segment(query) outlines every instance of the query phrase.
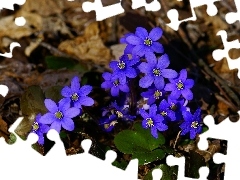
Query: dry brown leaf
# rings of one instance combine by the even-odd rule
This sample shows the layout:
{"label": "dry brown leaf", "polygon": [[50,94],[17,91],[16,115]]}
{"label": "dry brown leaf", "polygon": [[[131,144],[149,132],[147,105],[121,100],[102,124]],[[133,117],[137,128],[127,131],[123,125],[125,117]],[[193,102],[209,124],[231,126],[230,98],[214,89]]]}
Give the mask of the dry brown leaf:
{"label": "dry brown leaf", "polygon": [[4,37],[9,37],[13,39],[19,39],[23,37],[29,36],[36,32],[40,30],[42,26],[42,21],[41,17],[37,14],[33,13],[22,12],[17,15],[25,17],[26,21],[26,24],[23,26],[17,26],[14,21],[15,20],[15,16],[13,15],[5,17],[0,19],[0,39],[2,39]]}
{"label": "dry brown leaf", "polygon": [[113,45],[109,48],[112,50],[112,53],[114,57],[114,59],[118,60],[120,56],[121,57],[123,54],[124,50],[126,46],[126,44],[115,44],[117,45]]}
{"label": "dry brown leaf", "polygon": [[21,6],[22,11],[31,12],[35,12],[40,15],[43,16],[49,16],[54,14],[58,14],[62,12],[60,5],[61,1],[49,0],[43,0],[39,1],[33,0],[26,0],[26,1],[22,7]]}
{"label": "dry brown leaf", "polygon": [[110,51],[103,43],[101,37],[100,39],[99,33],[98,22],[93,22],[95,23],[92,23],[88,26],[86,28],[83,36],[79,36],[76,38],[72,40],[67,40],[63,42],[58,46],[59,50],[76,57],[79,59],[84,60],[92,60],[94,63],[103,65],[107,65],[109,62],[111,58]]}
{"label": "dry brown leaf", "polygon": [[7,138],[8,140],[8,136],[11,134],[8,132],[8,126],[6,122],[2,119],[2,116],[0,116],[0,137],[4,137],[6,141]]}

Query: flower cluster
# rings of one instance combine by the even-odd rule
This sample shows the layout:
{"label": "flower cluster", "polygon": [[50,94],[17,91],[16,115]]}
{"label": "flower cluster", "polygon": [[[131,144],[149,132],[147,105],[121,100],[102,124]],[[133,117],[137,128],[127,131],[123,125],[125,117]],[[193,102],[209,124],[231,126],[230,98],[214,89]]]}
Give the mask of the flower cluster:
{"label": "flower cluster", "polygon": [[[123,111],[123,107],[119,107],[116,102],[112,103],[107,110],[105,109],[103,113],[103,117],[100,121],[100,125],[102,125],[106,131],[111,131],[120,119],[127,121],[128,120],[132,120],[137,116],[131,116],[130,114],[139,115],[143,118],[142,123],[142,128],[150,128],[153,137],[158,138],[158,131],[165,131],[169,128],[168,125],[169,122],[174,122],[178,123],[181,130],[181,136],[190,133],[190,138],[193,139],[196,135],[200,133],[202,129],[201,124],[201,111],[199,107],[193,115],[192,115],[189,107],[187,107],[189,101],[193,100],[193,94],[191,89],[194,85],[193,79],[187,78],[187,69],[182,69],[179,73],[169,67],[170,63],[169,56],[164,51],[163,45],[158,42],[163,33],[162,29],[158,27],[152,29],[149,34],[146,28],[138,27],[134,33],[128,33],[119,41],[127,45],[122,56],[117,60],[111,61],[109,65],[113,72],[105,72],[102,76],[105,81],[101,85],[102,88],[109,89],[112,96],[116,99],[116,97],[122,97],[122,93],[127,97],[125,103],[121,106],[129,106]],[[137,107],[130,108],[138,103],[135,101],[140,101],[138,94],[140,94],[140,97],[147,99],[148,109]],[[137,110],[134,112],[130,112],[130,109]],[[139,78],[138,84],[134,84],[138,80]],[[127,118],[129,115],[132,118]]]}
{"label": "flower cluster", "polygon": [[94,100],[92,98],[88,97],[89,93],[92,91],[92,87],[88,85],[85,85],[81,87],[80,86],[79,78],[76,76],[72,79],[70,87],[66,86],[61,90],[61,94],[63,98],[58,102],[57,103],[50,99],[45,99],[44,103],[46,108],[47,108],[48,112],[43,115],[39,114],[36,116],[35,121],[32,126],[32,128],[31,132],[32,132],[36,133],[39,137],[38,143],[42,145],[43,143],[44,145],[44,137],[43,135],[48,132],[49,129],[54,129],[58,132],[60,132],[62,128],[68,131],[73,131],[75,127],[74,123],[73,118],[79,115],[81,115],[82,111],[82,106],[91,106],[94,104]]}

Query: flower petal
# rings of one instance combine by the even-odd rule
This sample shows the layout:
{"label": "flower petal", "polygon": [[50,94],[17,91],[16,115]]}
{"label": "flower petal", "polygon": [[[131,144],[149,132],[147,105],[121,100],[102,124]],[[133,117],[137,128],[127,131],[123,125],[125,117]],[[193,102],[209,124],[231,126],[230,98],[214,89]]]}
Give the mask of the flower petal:
{"label": "flower petal", "polygon": [[146,40],[144,39],[148,37],[148,33],[146,29],[142,27],[137,27],[136,30],[135,34],[142,39],[144,40]]}
{"label": "flower petal", "polygon": [[44,101],[45,107],[52,113],[56,113],[54,112],[58,111],[58,107],[56,103],[50,99],[45,99]]}
{"label": "flower petal", "polygon": [[175,99],[179,98],[181,94],[181,91],[176,89],[172,91],[170,95],[170,98]]}
{"label": "flower petal", "polygon": [[135,46],[135,45],[128,44],[125,48],[124,50],[124,54],[132,54],[132,51]]}
{"label": "flower petal", "polygon": [[143,44],[143,40],[137,36],[133,35],[131,35],[127,37],[126,40],[129,44],[136,45]]}
{"label": "flower petal", "polygon": [[73,93],[71,89],[67,86],[65,86],[61,91],[61,95],[64,97],[71,97],[72,93]]}
{"label": "flower petal", "polygon": [[137,55],[141,57],[143,57],[145,53],[146,49],[145,51],[146,47],[143,45],[138,45],[134,47],[132,51],[132,55]]}
{"label": "flower petal", "polygon": [[150,117],[154,117],[155,116],[157,111],[157,107],[156,104],[152,104],[154,105],[150,106],[149,111],[149,115]]}
{"label": "flower petal", "polygon": [[47,113],[45,114],[39,119],[39,123],[46,124],[50,124],[56,120],[55,116],[53,116],[55,115],[51,113]]}
{"label": "flower petal", "polygon": [[130,67],[129,67],[126,72],[126,76],[130,78],[135,78],[137,75],[136,70],[134,68]]}
{"label": "flower petal", "polygon": [[167,91],[172,91],[176,89],[176,85],[172,83],[169,83],[165,85],[164,90]]}
{"label": "flower petal", "polygon": [[186,69],[182,69],[179,74],[179,78],[178,79],[183,81],[184,82],[187,78],[187,70]]}
{"label": "flower petal", "polygon": [[178,75],[176,71],[171,69],[164,69],[160,72],[162,72],[162,76],[166,78],[174,78],[178,76],[176,75]]}
{"label": "flower petal", "polygon": [[157,53],[163,53],[164,51],[163,45],[158,42],[153,42],[151,46],[150,46],[153,51]]}
{"label": "flower petal", "polygon": [[119,69],[117,65],[118,63],[118,61],[112,61],[109,63],[109,67],[114,71],[118,69]]}
{"label": "flower petal", "polygon": [[83,97],[80,97],[79,99],[79,103],[80,101],[81,105],[88,106],[92,106],[94,104],[94,100],[91,98],[87,96]]}
{"label": "flower petal", "polygon": [[152,67],[150,67],[148,63],[144,62],[142,62],[138,67],[138,68],[142,73],[146,73],[147,74],[152,72]]}
{"label": "flower petal", "polygon": [[188,100],[192,100],[193,98],[193,94],[191,90],[189,89],[183,89],[182,92],[183,97]]}
{"label": "flower petal", "polygon": [[118,96],[119,94],[119,87],[117,87],[113,86],[111,89],[111,95],[114,96]]}
{"label": "flower petal", "polygon": [[149,118],[149,114],[143,109],[140,109],[139,112],[141,116],[145,119]]}
{"label": "flower petal", "polygon": [[102,76],[104,79],[105,80],[111,80],[112,74],[108,72],[104,72],[102,75]]}
{"label": "flower petal", "polygon": [[161,28],[157,27],[156,27],[152,29],[149,34],[149,38],[150,38],[154,41],[156,41],[160,39],[163,33],[163,30]]}
{"label": "flower petal", "polygon": [[163,54],[158,60],[157,67],[161,69],[164,69],[168,67],[170,63],[169,56],[167,54]]}
{"label": "flower petal", "polygon": [[154,79],[152,76],[148,75],[147,75],[143,77],[139,80],[139,86],[143,88],[147,88],[153,83]]}
{"label": "flower petal", "polygon": [[148,128],[147,121],[145,118],[142,122],[142,126],[145,130],[146,129]]}
{"label": "flower petal", "polygon": [[151,128],[151,133],[154,138],[158,138],[157,128],[154,126]]}
{"label": "flower petal", "polygon": [[120,90],[127,93],[128,91],[129,93],[129,87],[125,84],[121,85],[123,84],[120,84],[119,87]]}
{"label": "flower petal", "polygon": [[42,123],[40,128],[42,133],[47,133],[49,131],[50,127],[47,125],[43,124]]}
{"label": "flower petal", "polygon": [[71,88],[73,92],[78,92],[78,91],[80,87],[79,77],[76,76],[72,79],[71,84]]}
{"label": "flower petal", "polygon": [[113,84],[111,81],[106,81],[101,84],[101,88],[109,89],[110,88],[114,85]]}
{"label": "flower petal", "polygon": [[157,89],[162,90],[163,89],[165,84],[164,79],[162,76],[157,76],[159,77],[155,77],[154,80],[154,85],[155,85]]}
{"label": "flower petal", "polygon": [[68,109],[70,108],[71,103],[71,99],[69,98],[64,98],[60,100],[59,103],[59,110],[63,112],[63,113]]}
{"label": "flower petal", "polygon": [[185,88],[189,88],[188,89],[193,87],[194,83],[194,80],[190,79],[187,79],[184,83]]}
{"label": "flower petal", "polygon": [[85,85],[81,87],[79,93],[80,96],[87,96],[92,90],[92,86],[88,85]]}
{"label": "flower petal", "polygon": [[67,130],[69,131],[73,131],[75,126],[74,127],[74,123],[72,119],[70,118],[63,118],[61,122],[62,127]]}
{"label": "flower petal", "polygon": [[59,120],[54,121],[51,125],[50,128],[50,129],[54,129],[59,133],[60,133],[61,127],[61,121]]}
{"label": "flower petal", "polygon": [[79,108],[71,107],[73,108],[69,108],[64,114],[64,117],[69,118],[73,118],[77,116],[77,114],[78,116],[80,112]]}

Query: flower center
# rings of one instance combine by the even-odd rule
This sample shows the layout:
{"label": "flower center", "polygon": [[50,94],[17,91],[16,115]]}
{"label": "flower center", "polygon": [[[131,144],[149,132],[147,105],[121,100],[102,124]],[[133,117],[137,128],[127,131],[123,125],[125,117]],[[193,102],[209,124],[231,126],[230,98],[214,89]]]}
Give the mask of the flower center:
{"label": "flower center", "polygon": [[178,91],[179,90],[180,90],[184,89],[184,85],[180,79],[178,83],[176,83]]}
{"label": "flower center", "polygon": [[39,128],[39,124],[36,122],[34,122],[34,124],[32,126],[33,131],[37,131]]}
{"label": "flower center", "polygon": [[176,111],[177,109],[177,105],[173,103],[171,103],[170,108],[171,110]]}
{"label": "flower center", "polygon": [[153,69],[153,73],[155,76],[159,76],[161,73],[161,71],[157,68],[155,69]]}
{"label": "flower center", "polygon": [[197,121],[193,121],[191,124],[191,127],[195,129],[198,128],[199,124]]}
{"label": "flower center", "polygon": [[155,99],[159,99],[160,96],[162,96],[162,92],[158,90],[157,89],[154,93],[154,97]]}
{"label": "flower center", "polygon": [[63,117],[63,115],[61,111],[58,111],[54,114],[57,119],[62,119]]}
{"label": "flower center", "polygon": [[147,123],[146,123],[148,127],[150,127],[154,126],[154,124],[152,118],[147,118],[146,121],[147,119]]}
{"label": "flower center", "polygon": [[118,117],[118,118],[122,118],[123,117],[123,113],[119,111],[116,111],[116,113]]}
{"label": "flower center", "polygon": [[108,129],[112,126],[114,126],[119,122],[115,121],[112,121],[112,122],[108,124],[104,124],[104,128],[107,129]]}
{"label": "flower center", "polygon": [[144,44],[148,46],[151,46],[152,44],[152,40],[151,39],[147,37],[144,41]]}
{"label": "flower center", "polygon": [[125,64],[122,60],[121,62],[119,62],[117,66],[118,66],[119,69],[124,69],[125,68]]}
{"label": "flower center", "polygon": [[167,112],[163,111],[160,113],[162,116],[167,116]]}
{"label": "flower center", "polygon": [[79,97],[77,93],[74,93],[74,95],[73,93],[71,97],[72,101],[77,101]]}
{"label": "flower center", "polygon": [[119,80],[118,79],[114,81],[113,84],[115,87],[119,85]]}

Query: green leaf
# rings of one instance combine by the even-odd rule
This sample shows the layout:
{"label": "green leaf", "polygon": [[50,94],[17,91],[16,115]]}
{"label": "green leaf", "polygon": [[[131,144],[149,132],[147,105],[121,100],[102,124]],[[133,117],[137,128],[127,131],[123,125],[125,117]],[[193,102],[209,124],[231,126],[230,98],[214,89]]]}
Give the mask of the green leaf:
{"label": "green leaf", "polygon": [[134,153],[132,157],[133,159],[138,158],[139,162],[139,164],[147,164],[152,162],[156,160],[163,159],[165,156],[165,151],[164,151],[161,149],[157,149],[153,151],[148,151],[138,152]]}
{"label": "green leaf", "polygon": [[189,158],[186,158],[185,168],[186,170],[186,176],[188,177],[195,178],[199,178],[199,168],[203,166],[206,166],[205,160],[203,156],[198,153],[194,151],[190,151],[190,155]]}
{"label": "green leaf", "polygon": [[125,161],[117,162],[119,161],[114,161],[112,164],[112,165],[124,170],[125,170],[128,165],[129,164]]}
{"label": "green leaf", "polygon": [[44,101],[45,97],[42,90],[39,86],[33,85],[35,86],[29,86],[25,91],[22,96],[20,100],[20,107],[23,115],[27,115],[29,116],[35,114],[42,113],[42,114],[47,112],[47,110],[44,104]]}
{"label": "green leaf", "polygon": [[61,89],[62,91],[63,86],[54,86],[47,88],[45,91],[45,98],[48,99],[48,98],[56,102],[56,103],[62,99],[63,98],[61,94]]}
{"label": "green leaf", "polygon": [[70,70],[75,70],[79,72],[82,72],[83,73],[87,71],[87,68],[82,64],[81,64],[70,58],[63,57],[51,56],[46,56],[45,59],[46,65],[47,63],[47,68],[50,69],[57,69],[66,68]]}
{"label": "green leaf", "polygon": [[151,180],[153,179],[152,175],[152,171],[156,169],[161,169],[163,173],[161,180],[177,180],[177,168],[176,166],[170,167],[165,164],[160,164],[162,165],[157,166],[147,173],[147,175],[145,176],[143,180]]}
{"label": "green leaf", "polygon": [[141,124],[138,123],[134,125],[134,130],[125,130],[121,132],[115,136],[114,142],[119,151],[120,151],[126,154],[132,154],[134,158],[138,158],[139,160],[139,164],[142,164],[154,161],[154,160],[161,159],[165,156],[165,151],[159,148],[165,143],[165,139],[163,135],[159,133],[159,137],[157,139],[152,136],[149,130],[146,130],[141,127]]}
{"label": "green leaf", "polygon": [[7,143],[10,144],[14,144],[16,142],[17,138],[13,133],[10,133],[9,139],[8,139]]}

